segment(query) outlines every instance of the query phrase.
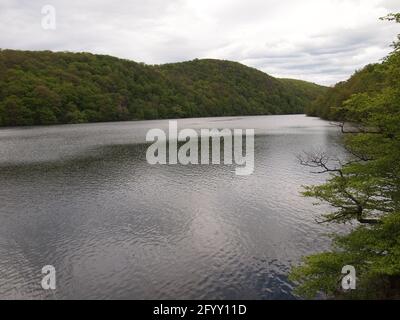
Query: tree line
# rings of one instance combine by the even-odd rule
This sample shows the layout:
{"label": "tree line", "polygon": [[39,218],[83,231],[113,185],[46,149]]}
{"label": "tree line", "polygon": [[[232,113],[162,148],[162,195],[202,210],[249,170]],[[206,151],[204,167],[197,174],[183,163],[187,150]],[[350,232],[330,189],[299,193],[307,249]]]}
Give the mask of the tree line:
{"label": "tree line", "polygon": [[147,65],[103,55],[96,55],[88,53],[73,53],[68,52],[0,50],[0,126],[39,125],[92,122],[193,117],[304,113],[305,107],[326,88],[302,81],[279,80],[259,71],[234,62],[209,59],[162,65]]}

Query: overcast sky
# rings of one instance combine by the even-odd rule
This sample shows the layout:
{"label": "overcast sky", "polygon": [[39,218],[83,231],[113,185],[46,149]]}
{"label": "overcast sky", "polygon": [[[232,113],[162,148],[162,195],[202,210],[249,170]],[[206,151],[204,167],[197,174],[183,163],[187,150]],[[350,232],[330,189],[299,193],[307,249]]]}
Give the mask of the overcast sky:
{"label": "overcast sky", "polygon": [[[196,58],[213,58],[233,60],[257,68],[274,76],[296,78],[330,85],[347,78],[357,69],[371,62],[377,62],[391,50],[390,45],[400,30],[394,23],[382,22],[378,18],[390,12],[400,12],[400,0],[204,0],[86,0],[82,1],[60,0],[35,1],[29,0],[0,0],[0,48],[23,49],[27,50],[82,51],[106,54],[152,64],[190,60]],[[56,30],[44,30],[41,25],[43,15],[40,10],[47,4],[53,5],[56,10]]]}

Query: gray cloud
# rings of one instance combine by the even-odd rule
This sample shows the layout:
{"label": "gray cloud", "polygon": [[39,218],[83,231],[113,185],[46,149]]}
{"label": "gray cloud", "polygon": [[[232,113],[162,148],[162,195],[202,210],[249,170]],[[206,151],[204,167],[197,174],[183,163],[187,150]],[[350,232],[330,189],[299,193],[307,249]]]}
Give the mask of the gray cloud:
{"label": "gray cloud", "polygon": [[[246,1],[236,0],[174,0],[124,1],[88,0],[84,1],[48,0],[31,1],[25,0],[2,0],[0,7],[0,47],[31,50],[86,51],[112,55],[153,64],[179,61],[205,57],[234,60],[259,69],[277,77],[292,77],[329,85],[347,78],[357,69],[369,63],[378,61],[390,51],[389,45],[400,29],[392,23],[379,21],[379,17],[394,11],[400,11],[399,0],[303,0],[250,0]],[[57,12],[57,29],[53,31],[41,29],[41,7],[46,4],[54,5]]]}

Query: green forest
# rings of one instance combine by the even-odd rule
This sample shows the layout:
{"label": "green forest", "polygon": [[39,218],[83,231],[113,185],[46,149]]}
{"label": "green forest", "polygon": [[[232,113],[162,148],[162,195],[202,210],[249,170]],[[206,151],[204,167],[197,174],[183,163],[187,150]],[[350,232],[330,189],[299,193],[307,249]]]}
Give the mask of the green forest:
{"label": "green forest", "polygon": [[36,52],[30,51],[0,50],[0,126],[41,125],[93,122],[215,116],[286,114],[304,113],[305,107],[327,88],[308,82],[274,78],[260,71],[234,62],[209,59],[162,65],[147,65],[109,56],[86,53],[55,52],[47,51]]}
{"label": "green forest", "polygon": [[[349,159],[338,159],[327,151],[306,153],[299,156],[300,162],[318,172],[329,174],[329,178],[325,184],[305,187],[304,196],[316,199],[318,204],[330,204],[331,211],[321,215],[317,221],[321,223],[351,223],[354,229],[349,234],[333,236],[333,250],[306,257],[301,265],[292,270],[291,279],[298,284],[297,291],[301,296],[312,297],[322,294],[326,297],[340,299],[400,299],[400,293],[400,37],[393,45],[394,50],[382,63],[369,65],[354,74],[348,81],[342,82],[330,89],[315,102],[307,111],[311,115],[316,115],[332,120],[342,130],[344,146],[349,154]],[[356,271],[356,290],[343,290],[341,283],[341,269],[345,265],[354,267]],[[400,23],[400,14],[391,14],[383,19]]]}
{"label": "green forest", "polygon": [[[339,299],[400,299],[400,35],[393,44],[393,51],[379,63],[367,65],[348,79],[330,88],[299,80],[274,78],[260,71],[235,62],[210,59],[197,59],[192,61],[159,65],[148,65],[109,56],[68,52],[0,50],[0,126],[52,125],[57,124],[217,116],[295,114],[304,113],[331,121],[342,133],[343,145],[348,155],[348,159],[339,159],[327,151],[307,152],[299,156],[300,163],[316,172],[328,175],[327,181],[320,185],[305,186],[302,194],[314,200],[316,205],[329,205],[329,209],[317,218],[318,223],[352,224],[352,231],[344,235],[333,235],[332,250],[304,257],[303,262],[291,270],[290,278],[297,286],[296,292],[303,297],[313,298],[321,296]],[[343,266],[354,266],[357,273],[357,290],[344,290],[341,285],[341,271]],[[400,13],[381,18],[400,24]]]}

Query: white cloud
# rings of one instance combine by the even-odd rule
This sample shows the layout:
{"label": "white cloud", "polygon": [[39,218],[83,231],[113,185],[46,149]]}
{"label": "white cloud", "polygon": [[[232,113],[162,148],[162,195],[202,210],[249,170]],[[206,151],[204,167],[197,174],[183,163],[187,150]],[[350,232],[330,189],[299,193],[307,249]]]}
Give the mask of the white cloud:
{"label": "white cloud", "polygon": [[[260,69],[274,76],[298,78],[326,84],[332,84],[349,76],[357,69],[368,63],[376,62],[390,51],[389,45],[399,31],[399,26],[378,20],[389,12],[400,11],[400,2],[396,0],[241,0],[152,0],[146,1],[100,0],[72,1],[62,0],[20,1],[2,0],[0,8],[0,47],[33,50],[46,49],[60,51],[84,51],[107,54],[153,64],[207,57],[234,60]],[[57,11],[57,27],[56,31],[42,30],[41,25],[41,7],[46,4],[54,5]]]}

